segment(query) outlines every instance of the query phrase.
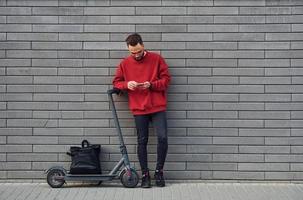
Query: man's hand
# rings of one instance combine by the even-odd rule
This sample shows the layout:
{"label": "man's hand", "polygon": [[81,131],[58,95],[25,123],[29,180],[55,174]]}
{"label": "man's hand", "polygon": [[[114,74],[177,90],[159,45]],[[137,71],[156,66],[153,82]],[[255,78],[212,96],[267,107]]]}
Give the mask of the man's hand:
{"label": "man's hand", "polygon": [[132,90],[136,90],[135,89],[138,85],[139,84],[135,81],[129,81],[127,84],[128,89]]}
{"label": "man's hand", "polygon": [[140,83],[139,82],[138,87],[140,87],[140,89],[146,89],[150,88],[151,84],[151,83],[147,81],[143,83]]}

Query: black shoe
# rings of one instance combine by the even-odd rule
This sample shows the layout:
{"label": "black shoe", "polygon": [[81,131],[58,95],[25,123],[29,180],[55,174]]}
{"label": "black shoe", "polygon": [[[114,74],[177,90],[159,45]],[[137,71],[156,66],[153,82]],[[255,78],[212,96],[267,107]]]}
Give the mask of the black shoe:
{"label": "black shoe", "polygon": [[142,178],[141,187],[144,188],[150,188],[151,186],[151,179],[149,173],[150,172],[145,172],[142,174]]}
{"label": "black shoe", "polygon": [[154,175],[156,186],[160,187],[164,187],[165,186],[165,182],[163,174],[163,170],[156,170]]}

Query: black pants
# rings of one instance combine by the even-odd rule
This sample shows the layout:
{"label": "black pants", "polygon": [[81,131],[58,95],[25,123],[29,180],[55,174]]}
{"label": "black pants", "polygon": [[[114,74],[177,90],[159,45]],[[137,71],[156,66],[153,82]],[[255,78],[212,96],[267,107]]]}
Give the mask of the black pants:
{"label": "black pants", "polygon": [[137,150],[138,158],[140,163],[141,169],[143,172],[147,170],[148,170],[147,151],[147,147],[149,132],[148,134],[149,122],[151,121],[158,138],[157,149],[157,162],[156,169],[160,170],[163,169],[167,153],[168,146],[167,137],[167,130],[166,111],[161,111],[163,112],[159,112],[145,115],[135,115],[135,122],[137,130],[137,139],[138,143]]}

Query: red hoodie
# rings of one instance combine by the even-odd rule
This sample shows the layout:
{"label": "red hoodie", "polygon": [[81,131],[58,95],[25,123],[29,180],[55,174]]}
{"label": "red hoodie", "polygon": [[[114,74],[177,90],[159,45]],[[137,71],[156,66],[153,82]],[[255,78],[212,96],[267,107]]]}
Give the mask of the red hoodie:
{"label": "red hoodie", "polygon": [[[167,65],[162,57],[158,54],[146,51],[145,56],[139,61],[135,60],[131,55],[121,61],[116,71],[116,74],[113,80],[113,86],[119,89],[128,91],[129,103],[129,107],[134,115],[140,115],[153,113],[166,110],[166,106],[167,102],[166,93],[167,88],[170,81],[170,76]],[[141,83],[148,81],[151,83],[151,87],[148,89],[141,89],[137,88],[134,90],[129,90],[126,84],[130,81],[135,81]]]}

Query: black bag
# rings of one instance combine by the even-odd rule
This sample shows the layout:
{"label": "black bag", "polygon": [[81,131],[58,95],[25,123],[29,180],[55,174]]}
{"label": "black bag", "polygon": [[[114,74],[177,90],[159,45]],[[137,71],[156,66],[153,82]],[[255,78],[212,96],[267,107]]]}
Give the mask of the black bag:
{"label": "black bag", "polygon": [[70,168],[70,174],[101,174],[101,170],[99,157],[100,151],[100,145],[91,145],[87,140],[83,140],[82,143],[82,147],[74,146],[70,147],[70,152],[67,152],[68,155],[70,155],[72,160]]}

